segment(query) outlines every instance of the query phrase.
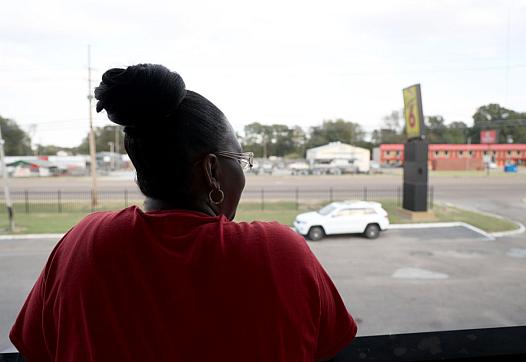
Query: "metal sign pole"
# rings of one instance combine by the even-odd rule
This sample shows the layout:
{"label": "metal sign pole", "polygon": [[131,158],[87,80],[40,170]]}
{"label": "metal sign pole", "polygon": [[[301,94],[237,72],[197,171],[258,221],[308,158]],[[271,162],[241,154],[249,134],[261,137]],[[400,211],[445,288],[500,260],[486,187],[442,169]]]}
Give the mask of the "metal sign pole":
{"label": "metal sign pole", "polygon": [[428,212],[428,206],[427,202],[428,194],[428,144],[424,136],[424,118],[422,104],[420,84],[417,84],[403,89],[404,107],[404,114],[406,122],[406,132],[407,140],[404,147],[403,197],[403,208],[412,212]]}

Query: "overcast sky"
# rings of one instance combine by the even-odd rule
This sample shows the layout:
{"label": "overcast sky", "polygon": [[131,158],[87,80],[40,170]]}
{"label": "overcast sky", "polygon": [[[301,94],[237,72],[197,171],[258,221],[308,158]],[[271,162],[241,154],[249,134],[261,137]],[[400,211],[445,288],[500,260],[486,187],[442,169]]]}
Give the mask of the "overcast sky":
{"label": "overcast sky", "polygon": [[[188,88],[202,94],[222,109],[237,131],[242,131],[244,125],[252,122],[296,124],[306,128],[319,124],[325,119],[339,118],[360,123],[368,132],[379,126],[383,116],[403,107],[402,88],[421,82],[425,115],[443,115],[447,122],[462,121],[472,124],[471,116],[478,106],[492,102],[520,111],[526,110],[526,0],[476,1],[447,0],[391,1],[230,1],[93,1],[21,0],[3,2],[0,17],[0,115],[15,120],[27,130],[35,123],[33,138],[35,143],[77,146],[88,130],[87,44],[92,45],[93,86],[98,85],[102,72],[112,67],[121,67],[142,62],[160,63],[181,74]],[[95,114],[95,126],[109,124],[104,114]]]}

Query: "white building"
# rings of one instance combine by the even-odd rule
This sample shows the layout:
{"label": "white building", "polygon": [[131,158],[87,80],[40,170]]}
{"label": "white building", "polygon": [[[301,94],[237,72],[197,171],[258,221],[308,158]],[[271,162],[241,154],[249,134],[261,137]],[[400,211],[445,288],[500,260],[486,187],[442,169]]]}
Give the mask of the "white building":
{"label": "white building", "polygon": [[[89,160],[89,156],[81,155],[76,156],[5,156],[6,165],[10,165],[7,170],[15,177],[37,176],[48,176],[57,174],[80,175],[87,175],[87,161]],[[53,172],[46,172],[45,169],[53,169]],[[32,171],[30,172],[26,169],[31,167],[32,164]],[[16,165],[18,169],[14,170]],[[38,172],[35,170],[41,170]]]}
{"label": "white building", "polygon": [[336,165],[341,168],[343,164],[346,164],[356,172],[366,173],[370,171],[370,151],[366,149],[357,147],[339,142],[331,142],[329,144],[313,148],[307,150],[306,155],[307,160],[313,168],[316,164],[325,165]]}
{"label": "white building", "polygon": [[32,160],[18,160],[14,162],[6,164],[7,170],[11,173],[12,177],[23,177],[46,176],[58,175],[58,167],[54,164],[46,160],[34,159]]}

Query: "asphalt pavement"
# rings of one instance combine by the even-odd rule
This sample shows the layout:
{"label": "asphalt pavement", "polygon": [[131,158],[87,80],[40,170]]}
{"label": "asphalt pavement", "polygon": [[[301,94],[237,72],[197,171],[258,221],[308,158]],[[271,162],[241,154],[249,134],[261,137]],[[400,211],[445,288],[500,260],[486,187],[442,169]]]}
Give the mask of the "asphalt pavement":
{"label": "asphalt pavement", "polygon": [[[521,325],[526,325],[526,280],[523,276],[526,264],[526,246],[524,234],[491,240],[481,234],[462,227],[431,229],[389,230],[374,241],[353,235],[329,237],[319,242],[309,242],[310,246],[332,277],[348,308],[358,322],[360,335],[367,335]],[[11,347],[7,335],[10,328],[24,300],[41,270],[57,239],[0,239],[0,336],[0,352]]]}
{"label": "asphalt pavement", "polygon": [[0,353],[11,345],[8,339],[8,333],[25,299],[37,278],[58,239],[39,239],[0,239],[0,347]]}
{"label": "asphalt pavement", "polygon": [[[366,335],[521,325],[526,325],[526,234],[498,238],[493,241],[465,227],[434,229],[390,230],[374,241],[357,236],[343,236],[327,238],[310,246],[333,278],[347,306],[358,322],[360,335]],[[497,175],[488,177],[430,176],[430,184],[434,185],[435,199],[464,207],[497,214],[526,224],[526,175]],[[0,245],[0,352],[9,347],[7,333],[57,239],[1,239]],[[325,188],[352,189],[365,187],[387,190],[401,184],[401,174],[374,176],[325,176],[293,177],[247,176],[246,196],[258,193],[261,188],[291,196],[295,187],[311,191],[304,194],[316,198],[326,199]],[[24,179],[11,180],[14,190],[89,190],[89,178],[43,178],[38,180]],[[98,181],[101,190],[118,190],[137,188],[131,178],[105,178]]]}
{"label": "asphalt pavement", "polygon": [[461,227],[433,229],[389,230],[377,240],[369,240],[358,236],[350,237],[332,237],[310,245],[335,282],[348,308],[359,323],[359,335],[369,335],[510,326],[526,325],[526,248],[524,234],[492,240],[471,230]]}

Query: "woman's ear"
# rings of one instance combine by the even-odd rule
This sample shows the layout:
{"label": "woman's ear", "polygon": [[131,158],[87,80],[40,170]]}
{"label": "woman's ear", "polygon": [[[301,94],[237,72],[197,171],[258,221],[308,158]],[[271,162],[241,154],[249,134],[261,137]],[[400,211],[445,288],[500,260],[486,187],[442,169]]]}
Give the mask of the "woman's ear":
{"label": "woman's ear", "polygon": [[212,154],[208,154],[203,160],[202,165],[205,177],[205,184],[211,189],[219,189],[219,174],[220,168],[219,161],[216,155]]}

